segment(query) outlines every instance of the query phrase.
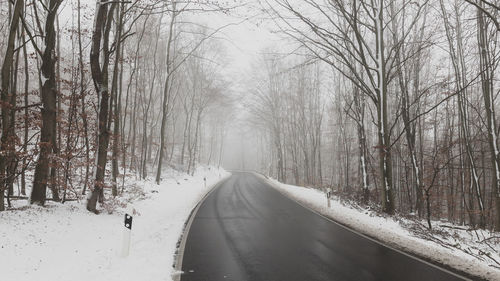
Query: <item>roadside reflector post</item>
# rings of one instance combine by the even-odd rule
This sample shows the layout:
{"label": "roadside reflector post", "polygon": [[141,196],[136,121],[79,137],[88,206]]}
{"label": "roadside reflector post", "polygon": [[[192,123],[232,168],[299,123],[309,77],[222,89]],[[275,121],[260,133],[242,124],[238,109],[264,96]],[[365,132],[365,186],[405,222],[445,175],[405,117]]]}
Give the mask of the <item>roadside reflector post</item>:
{"label": "roadside reflector post", "polygon": [[123,257],[127,257],[129,255],[131,239],[131,233],[133,218],[132,214],[136,212],[133,208],[132,210],[127,212],[124,217],[124,227],[123,238],[122,251],[122,255]]}
{"label": "roadside reflector post", "polygon": [[207,185],[206,177],[203,178],[204,182],[204,186],[206,189]]}
{"label": "roadside reflector post", "polygon": [[327,207],[330,208],[331,206],[330,197],[331,199],[331,188],[327,188],[326,193],[327,203]]}

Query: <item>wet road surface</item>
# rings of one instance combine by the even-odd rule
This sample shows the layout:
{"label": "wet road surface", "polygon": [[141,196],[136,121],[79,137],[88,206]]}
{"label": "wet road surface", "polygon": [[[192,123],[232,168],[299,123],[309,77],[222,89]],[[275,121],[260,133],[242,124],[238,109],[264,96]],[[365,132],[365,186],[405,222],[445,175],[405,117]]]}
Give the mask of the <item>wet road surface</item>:
{"label": "wet road surface", "polygon": [[297,204],[271,187],[262,179],[252,173],[233,173],[233,175],[210,194],[202,204],[195,216],[188,234],[183,256],[181,281],[306,281],[379,280],[441,280],[463,280],[456,275],[391,249],[346,229]]}

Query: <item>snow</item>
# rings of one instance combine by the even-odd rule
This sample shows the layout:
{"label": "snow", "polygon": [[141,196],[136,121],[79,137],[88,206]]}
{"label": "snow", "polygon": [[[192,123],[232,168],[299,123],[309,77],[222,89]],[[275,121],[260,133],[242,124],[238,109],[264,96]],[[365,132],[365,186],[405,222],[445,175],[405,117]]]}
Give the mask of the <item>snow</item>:
{"label": "snow", "polygon": [[361,161],[361,166],[363,182],[363,187],[364,189],[368,189],[368,183],[367,179],[368,179],[366,171],[366,167],[365,158],[363,154],[362,153],[360,157]]}
{"label": "snow", "polygon": [[[49,202],[46,207],[30,206],[24,201],[16,201],[16,209],[0,213],[0,266],[2,273],[2,280],[10,281],[39,280],[108,280],[172,280],[174,258],[174,254],[185,223],[191,211],[204,195],[208,193],[213,185],[229,175],[227,171],[204,167],[198,169],[193,177],[170,170],[160,186],[151,181],[128,181],[126,197],[119,200],[109,200],[107,209],[114,209],[113,213],[104,212],[98,215],[92,214],[85,210],[84,202],[68,202],[64,204]],[[123,224],[124,211],[133,207],[138,213],[133,218],[132,236],[129,256],[125,258],[120,256],[124,229]],[[204,186],[204,176],[208,187]]]}
{"label": "snow", "polygon": [[[498,265],[487,255],[500,262],[500,243],[486,245],[480,241],[496,235],[487,231],[478,231],[460,230],[460,226],[455,229],[453,225],[434,221],[434,228],[437,233],[442,233],[442,235],[434,235],[434,241],[419,237],[417,232],[411,229],[419,229],[413,221],[397,217],[383,217],[368,209],[343,203],[339,197],[332,195],[331,208],[327,208],[325,194],[319,190],[283,184],[273,179],[269,179],[270,184],[285,195],[314,210],[352,229],[377,240],[393,248],[441,263],[476,276],[491,280],[500,280],[500,271]],[[446,246],[437,242],[442,241]]]}
{"label": "snow", "polygon": [[47,80],[49,80],[49,78],[47,78],[42,72],[41,79],[41,85],[44,85]]}

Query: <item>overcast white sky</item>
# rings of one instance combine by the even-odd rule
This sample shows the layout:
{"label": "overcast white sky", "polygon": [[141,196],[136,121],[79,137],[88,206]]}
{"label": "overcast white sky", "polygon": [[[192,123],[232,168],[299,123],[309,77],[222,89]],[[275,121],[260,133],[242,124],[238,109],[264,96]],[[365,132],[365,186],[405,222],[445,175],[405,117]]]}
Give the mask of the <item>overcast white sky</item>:
{"label": "overcast white sky", "polygon": [[[276,27],[270,22],[262,19],[266,15],[260,14],[260,10],[256,0],[242,0],[251,4],[248,6],[236,9],[228,15],[220,13],[209,13],[189,15],[189,21],[193,21],[207,26],[214,29],[230,24],[217,35],[227,52],[227,65],[221,65],[227,80],[232,82],[232,95],[238,97],[245,94],[248,89],[245,89],[243,81],[250,72],[252,67],[260,54],[264,49],[279,46],[282,50],[285,42],[276,34],[271,31]],[[241,165],[242,157],[246,158],[252,154],[249,150],[247,155],[236,155],[247,149],[242,150],[241,146],[247,147],[250,145],[245,142],[245,137],[242,138],[241,123],[236,121],[230,130],[226,144],[226,162],[230,162],[231,168],[236,168]],[[72,24],[76,24],[76,1],[64,1],[59,18],[61,28],[71,28]],[[82,14],[84,25],[91,25],[94,17],[93,13],[95,6],[96,0],[81,0],[81,4],[85,9],[82,10]],[[67,49],[72,46],[61,46]]]}
{"label": "overcast white sky", "polygon": [[[279,44],[280,38],[275,34],[271,32],[273,25],[267,22],[261,20],[264,15],[260,15],[256,6],[247,7],[236,9],[233,14],[228,16],[220,13],[210,13],[200,17],[200,21],[208,25],[213,28],[217,28],[232,23],[240,23],[226,27],[220,34],[228,51],[228,55],[231,60],[230,64],[227,69],[231,71],[239,72],[249,68],[257,55],[265,48]],[[250,19],[244,21],[246,16]]]}

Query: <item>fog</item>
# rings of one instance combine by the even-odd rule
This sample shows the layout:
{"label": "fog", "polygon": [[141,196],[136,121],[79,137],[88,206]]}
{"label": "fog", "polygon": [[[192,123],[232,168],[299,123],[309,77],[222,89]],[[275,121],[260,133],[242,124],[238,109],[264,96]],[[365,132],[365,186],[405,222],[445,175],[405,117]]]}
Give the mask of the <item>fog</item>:
{"label": "fog", "polygon": [[93,191],[88,209],[95,212],[95,204],[104,196],[103,189],[115,196],[119,193],[118,182],[129,177],[154,180],[159,185],[171,170],[193,175],[199,167],[222,167],[228,170],[250,170],[263,173],[282,182],[321,189],[327,187],[365,204],[376,204],[386,213],[402,212],[474,225],[500,228],[500,201],[495,198],[500,192],[500,158],[498,144],[499,49],[498,1],[481,0],[473,3],[453,0],[412,1],[402,0],[356,1],[289,1],[281,0],[249,1],[131,1],[49,0],[45,1],[0,1],[0,52],[2,59],[2,144],[0,158],[0,174],[6,176],[1,194],[30,193],[32,203],[44,204],[49,190],[54,197],[77,197],[89,190]]}

